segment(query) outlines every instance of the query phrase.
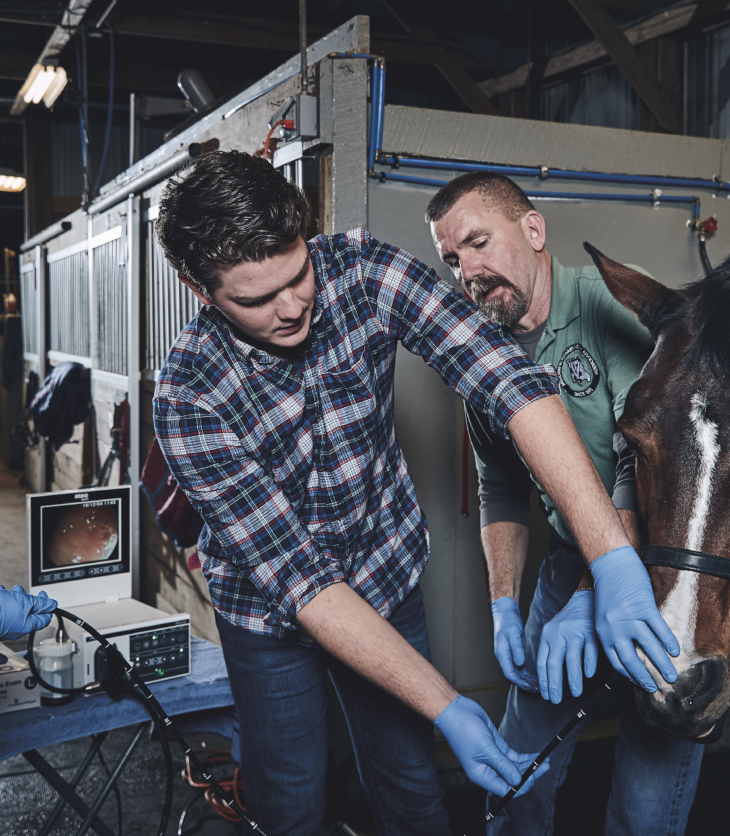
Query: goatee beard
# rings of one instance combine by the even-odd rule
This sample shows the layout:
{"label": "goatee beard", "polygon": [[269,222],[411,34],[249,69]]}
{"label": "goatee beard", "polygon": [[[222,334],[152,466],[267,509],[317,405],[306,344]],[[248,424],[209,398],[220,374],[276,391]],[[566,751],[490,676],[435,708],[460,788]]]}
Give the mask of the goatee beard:
{"label": "goatee beard", "polygon": [[[483,284],[476,282],[472,290],[472,296],[486,318],[502,326],[510,328],[517,324],[528,311],[528,303],[526,297],[519,289],[506,280],[500,279],[489,284]],[[498,287],[506,287],[511,293],[501,294],[497,297],[490,299],[482,298]]]}

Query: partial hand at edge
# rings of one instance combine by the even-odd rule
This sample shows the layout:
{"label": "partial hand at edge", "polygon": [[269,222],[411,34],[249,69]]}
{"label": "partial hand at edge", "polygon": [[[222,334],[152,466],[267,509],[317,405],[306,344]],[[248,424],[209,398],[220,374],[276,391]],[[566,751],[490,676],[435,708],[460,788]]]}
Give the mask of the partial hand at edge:
{"label": "partial hand at edge", "polygon": [[589,564],[595,585],[595,618],[596,630],[609,660],[615,670],[633,679],[648,692],[653,693],[658,689],[651,675],[638,656],[634,642],[640,645],[665,680],[671,683],[677,680],[676,670],[667,655],[678,656],[680,651],[679,643],[658,610],[648,573],[635,550],[630,545],[607,552]]}
{"label": "partial hand at edge", "polygon": [[569,685],[573,697],[581,696],[583,688],[583,669],[586,677],[591,678],[596,672],[599,648],[594,622],[594,592],[586,590],[574,593],[564,608],[543,627],[537,658],[537,667],[540,692],[543,698],[557,704],[562,701],[563,661],[566,665]]}
{"label": "partial hand at edge", "polygon": [[525,669],[524,630],[522,619],[517,602],[513,597],[505,596],[494,601],[491,606],[494,625],[494,652],[504,674],[507,679],[521,689],[533,692],[537,691],[538,685],[537,678]]}
{"label": "partial hand at edge", "polygon": [[[439,714],[434,723],[442,732],[469,778],[476,784],[500,797],[504,796],[512,786],[516,786],[537,754],[520,754],[511,749],[500,735],[483,709],[474,701],[460,695]],[[518,796],[527,792],[538,778],[550,768],[547,760],[536,771],[519,791]]]}
{"label": "partial hand at edge", "polygon": [[8,590],[0,584],[0,639],[16,640],[33,630],[37,630],[47,626],[50,621],[52,611],[58,606],[56,601],[48,597],[44,590],[37,596],[29,594],[19,585],[14,586],[12,590]]}

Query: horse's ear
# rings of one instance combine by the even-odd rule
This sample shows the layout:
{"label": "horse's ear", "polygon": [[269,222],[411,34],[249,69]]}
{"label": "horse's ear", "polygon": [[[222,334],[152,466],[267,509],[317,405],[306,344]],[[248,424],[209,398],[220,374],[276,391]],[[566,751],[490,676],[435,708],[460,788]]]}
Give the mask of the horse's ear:
{"label": "horse's ear", "polygon": [[681,292],[667,287],[646,275],[614,261],[605,256],[588,242],[584,242],[584,248],[589,253],[600,272],[609,290],[616,300],[636,315],[640,322],[653,332],[655,331],[654,325],[661,320],[663,314],[680,303],[682,299]]}

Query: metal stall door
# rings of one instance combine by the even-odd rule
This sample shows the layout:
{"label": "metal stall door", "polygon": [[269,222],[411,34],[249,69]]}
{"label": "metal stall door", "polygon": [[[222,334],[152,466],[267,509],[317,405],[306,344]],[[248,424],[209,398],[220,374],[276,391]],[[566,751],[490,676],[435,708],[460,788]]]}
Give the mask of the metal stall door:
{"label": "metal stall door", "polygon": [[185,326],[197,313],[201,306],[194,294],[178,279],[176,271],[169,265],[154,233],[154,223],[158,216],[158,206],[153,206],[147,212],[146,293],[146,337],[145,368],[156,374],[162,367],[165,357],[177,336]]}
{"label": "metal stall door", "polygon": [[88,243],[84,240],[48,256],[48,358],[53,362],[75,361],[87,367],[91,366],[91,338],[88,271]]}
{"label": "metal stall door", "polygon": [[94,369],[126,379],[116,381],[120,388],[127,389],[128,310],[126,266],[127,262],[123,236],[123,227],[119,225],[90,239],[92,272],[94,319]]}
{"label": "metal stall door", "polygon": [[38,281],[35,260],[21,265],[20,270],[20,284],[23,342],[24,361],[32,364],[37,372],[39,361],[39,348],[38,344],[39,326],[38,320],[39,316],[38,306],[39,302]]}
{"label": "metal stall door", "polygon": [[[24,358],[26,373],[31,369],[37,373],[40,383],[44,379],[47,367],[46,350],[46,294],[45,281],[46,271],[45,248],[37,245],[34,249],[34,260],[21,265],[20,270],[20,284]],[[37,492],[44,492],[47,487],[47,463],[46,442],[41,438],[37,449],[28,451],[26,461],[26,469],[32,489]]]}

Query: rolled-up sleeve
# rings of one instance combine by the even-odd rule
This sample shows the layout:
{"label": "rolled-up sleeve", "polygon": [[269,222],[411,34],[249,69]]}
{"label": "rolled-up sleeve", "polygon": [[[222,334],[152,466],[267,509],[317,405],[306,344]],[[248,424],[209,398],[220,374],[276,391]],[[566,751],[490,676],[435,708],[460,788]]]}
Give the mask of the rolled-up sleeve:
{"label": "rolled-up sleeve", "polygon": [[400,340],[409,351],[420,356],[439,373],[446,384],[487,417],[492,430],[503,438],[509,438],[508,424],[517,412],[528,404],[543,397],[560,393],[558,379],[553,367],[536,365],[512,338],[507,336],[496,323],[486,320],[477,307],[454,290],[430,268],[404,251],[369,238],[364,245],[361,263],[366,290],[376,317],[388,335]]}
{"label": "rolled-up sleeve", "polygon": [[226,556],[239,572],[257,588],[269,606],[268,623],[291,629],[300,610],[327,586],[348,580],[337,558],[320,549],[298,517],[286,496],[262,463],[246,451],[239,437],[217,416],[193,404],[155,400],[155,428],[161,448],[173,475],[220,545]]}

